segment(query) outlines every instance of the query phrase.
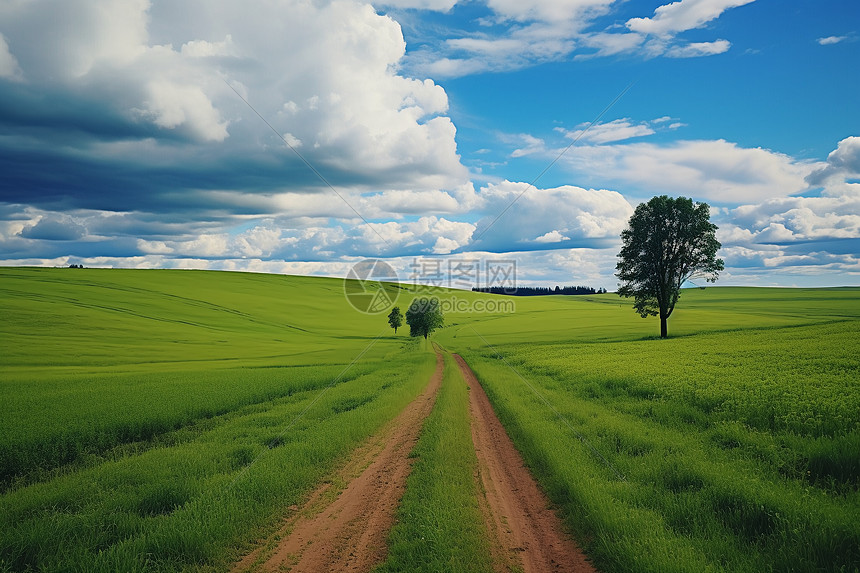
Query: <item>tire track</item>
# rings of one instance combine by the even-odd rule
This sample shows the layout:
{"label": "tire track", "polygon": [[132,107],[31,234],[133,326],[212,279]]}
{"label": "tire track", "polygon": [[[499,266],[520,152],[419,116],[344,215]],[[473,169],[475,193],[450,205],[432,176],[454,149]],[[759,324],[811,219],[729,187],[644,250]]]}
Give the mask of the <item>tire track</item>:
{"label": "tire track", "polygon": [[[278,533],[264,542],[235,566],[233,572],[288,571],[293,573],[334,571],[345,572],[366,572],[385,560],[387,552],[386,542],[413,463],[409,455],[417,442],[424,421],[431,412],[442,381],[444,361],[438,348],[436,370],[424,392],[382,430],[355,451],[334,479],[315,490],[301,507],[295,507]],[[346,483],[341,492],[334,483]]]}
{"label": "tire track", "polygon": [[474,373],[461,356],[453,354],[470,389],[470,410],[472,417],[472,436],[478,460],[478,479],[483,491],[483,507],[494,555],[494,565],[497,571],[597,573],[582,552],[565,532],[561,521],[551,509],[549,500],[539,488],[500,422]]}

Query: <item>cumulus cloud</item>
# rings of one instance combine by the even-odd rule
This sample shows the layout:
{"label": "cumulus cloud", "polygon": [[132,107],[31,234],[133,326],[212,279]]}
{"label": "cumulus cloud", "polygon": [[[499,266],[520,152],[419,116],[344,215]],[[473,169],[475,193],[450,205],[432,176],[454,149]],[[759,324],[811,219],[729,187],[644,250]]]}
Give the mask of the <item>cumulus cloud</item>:
{"label": "cumulus cloud", "polygon": [[157,126],[168,129],[173,129],[186,124],[189,128],[190,132],[202,140],[221,142],[228,137],[227,125],[204,92],[198,87],[186,85],[178,85],[172,82],[161,80],[154,80],[147,85],[145,91],[144,109],[139,111],[140,116],[150,120]]}
{"label": "cumulus cloud", "polygon": [[68,256],[91,259],[96,256],[138,257],[156,255],[169,259],[290,260],[335,260],[344,257],[446,254],[469,244],[476,224],[437,216],[427,215],[403,221],[373,222],[365,225],[354,221],[334,222],[326,218],[276,216],[242,221],[241,217],[230,217],[223,220],[180,223],[153,220],[149,214],[116,214],[107,212],[79,210],[73,216],[26,207],[0,214],[0,251],[7,257],[14,254],[21,259],[56,256]]}
{"label": "cumulus cloud", "polygon": [[70,241],[82,238],[86,233],[86,228],[68,216],[47,216],[42,218],[33,225],[22,228],[19,234],[23,238],[44,240],[51,241]]}
{"label": "cumulus cloud", "polygon": [[814,186],[823,185],[834,181],[860,177],[860,137],[852,136],[839,141],[837,148],[828,155],[827,162],[825,166],[812,172],[807,178],[808,183]]}
{"label": "cumulus cloud", "polygon": [[733,267],[738,280],[755,283],[754,272],[761,272],[783,276],[813,277],[821,284],[846,284],[846,278],[858,272],[860,260],[857,255],[860,251],[860,185],[846,182],[846,177],[856,177],[858,164],[854,155],[855,138],[847,138],[829,155],[827,164],[818,167],[806,180],[823,182],[825,186],[820,196],[777,197],[757,203],[745,203],[739,206],[720,210],[715,218],[719,226],[718,237],[723,243],[727,267]]}
{"label": "cumulus cloud", "polygon": [[802,162],[784,154],[761,148],[745,148],[724,140],[681,140],[669,144],[635,143],[592,146],[574,146],[563,156],[562,161],[578,172],[599,172],[612,179],[634,184],[653,193],[676,193],[720,203],[735,203],[790,195],[809,189],[804,178],[817,168],[816,164]]}
{"label": "cumulus cloud", "polygon": [[[314,4],[294,0],[241,6],[231,2],[116,0],[94,3],[81,0],[37,0],[0,5],[0,77],[14,88],[0,91],[0,119],[9,134],[2,142],[0,200],[93,209],[174,211],[178,208],[207,210],[206,192],[241,194],[252,204],[258,195],[282,191],[307,194],[330,190],[256,115],[257,111],[335,187],[362,191],[410,188],[415,191],[450,191],[468,183],[468,172],[460,162],[445,91],[431,80],[410,78],[396,72],[406,50],[399,24],[366,4],[351,0]],[[69,179],[58,184],[54,176],[35,166],[50,162]],[[10,75],[27,79],[9,84]],[[49,143],[58,140],[68,143],[65,147]],[[253,105],[251,110],[235,92]]]}
{"label": "cumulus cloud", "polygon": [[804,197],[776,199],[753,205],[743,205],[732,210],[731,217],[732,225],[742,229],[749,234],[732,237],[735,244],[769,243],[778,244],[802,241],[817,241],[835,239],[860,239],[860,197],[854,196],[844,197]]}
{"label": "cumulus cloud", "polygon": [[632,205],[619,193],[606,190],[585,189],[573,186],[564,186],[548,189],[539,189],[525,183],[505,181],[498,184],[491,184],[481,189],[481,194],[486,200],[485,212],[489,214],[479,221],[472,240],[467,249],[497,252],[552,248],[565,248],[589,246],[600,247],[615,242],[633,211]]}
{"label": "cumulus cloud", "polygon": [[554,230],[534,239],[535,242],[542,243],[559,243],[563,241],[569,241],[570,237],[565,236],[557,230]]}

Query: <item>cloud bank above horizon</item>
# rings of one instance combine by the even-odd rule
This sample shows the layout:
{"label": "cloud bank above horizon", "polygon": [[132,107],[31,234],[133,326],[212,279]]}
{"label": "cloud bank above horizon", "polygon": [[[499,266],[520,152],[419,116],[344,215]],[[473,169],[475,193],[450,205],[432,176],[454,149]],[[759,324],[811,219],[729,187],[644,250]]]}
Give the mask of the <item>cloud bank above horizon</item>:
{"label": "cloud bank above horizon", "polygon": [[[802,153],[754,143],[748,133],[724,120],[717,136],[700,128],[711,120],[690,105],[622,99],[594,122],[599,96],[589,93],[573,114],[549,104],[517,108],[520,98],[548,89],[559,77],[547,67],[564,65],[587,74],[641,66],[667,71],[719,65],[746,36],[721,21],[735,12],[757,8],[755,0],[681,0],[633,14],[628,4],[611,0],[515,1],[392,0],[376,7],[358,0],[256,2],[249,5],[203,0],[33,0],[0,5],[0,264],[199,268],[344,275],[350,264],[365,257],[390,258],[403,273],[417,257],[516,257],[522,282],[533,284],[591,284],[612,289],[618,237],[636,204],[654,194],[685,195],[712,205],[727,266],[724,280],[738,284],[860,284],[860,138],[857,133],[832,131],[826,153]],[[803,48],[828,59],[836,49],[847,62],[858,51],[852,31],[836,27],[828,34],[812,29]],[[468,91],[476,80],[501,81],[508,78],[517,83],[509,92],[494,91],[507,102],[474,107]],[[856,109],[836,103],[833,112],[844,125],[858,125]],[[757,54],[736,54],[749,66]]]}

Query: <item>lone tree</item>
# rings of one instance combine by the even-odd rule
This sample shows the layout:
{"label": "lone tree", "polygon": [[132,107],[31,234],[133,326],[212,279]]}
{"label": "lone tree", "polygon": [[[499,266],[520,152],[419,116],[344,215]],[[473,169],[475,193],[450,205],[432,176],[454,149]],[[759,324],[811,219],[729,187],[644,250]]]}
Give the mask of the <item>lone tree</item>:
{"label": "lone tree", "polygon": [[667,338],[667,321],[673,311],[680,294],[680,285],[694,276],[701,277],[710,282],[715,282],[724,267],[723,260],[715,257],[721,245],[715,236],[716,226],[710,222],[709,206],[705,203],[695,203],[690,199],[682,197],[674,199],[667,196],[653,197],[649,202],[638,205],[621,235],[622,243],[616,274],[620,281],[618,295],[635,298],[634,309],[643,317],[659,315],[661,323],[661,338]]}
{"label": "lone tree", "polygon": [[424,297],[414,299],[406,313],[405,317],[410,329],[410,336],[414,337],[423,336],[426,340],[432,332],[443,325],[444,321],[443,315],[440,308],[439,299],[435,297],[430,298]]}
{"label": "lone tree", "polygon": [[403,323],[403,316],[401,312],[399,307],[395,306],[388,315],[388,322],[390,326],[394,329],[395,335],[397,330]]}

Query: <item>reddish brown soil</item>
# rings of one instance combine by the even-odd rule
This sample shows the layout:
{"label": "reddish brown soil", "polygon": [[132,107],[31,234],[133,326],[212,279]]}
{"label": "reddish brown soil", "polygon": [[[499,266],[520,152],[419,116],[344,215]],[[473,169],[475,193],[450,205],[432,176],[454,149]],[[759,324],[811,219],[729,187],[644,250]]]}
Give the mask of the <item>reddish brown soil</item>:
{"label": "reddish brown soil", "polygon": [[[353,452],[338,473],[313,492],[301,507],[294,506],[279,531],[236,564],[233,572],[367,572],[384,560],[387,552],[386,541],[411,468],[410,454],[416,443],[424,421],[432,410],[443,375],[443,358],[438,351],[436,370],[424,392],[382,430]],[[483,492],[481,499],[493,549],[494,568],[499,571],[595,573],[594,569],[564,530],[560,521],[524,465],[522,459],[500,423],[473,372],[459,355],[454,356],[470,388],[470,410],[472,417],[472,436],[478,460],[478,480]]]}
{"label": "reddish brown soil", "polygon": [[[394,522],[396,509],[402,496],[412,461],[409,455],[416,443],[424,421],[432,409],[443,376],[443,359],[438,351],[436,370],[425,391],[380,432],[356,450],[335,478],[317,489],[301,508],[296,507],[279,532],[236,565],[233,571],[289,571],[293,573],[306,572],[351,572],[368,571],[385,559],[387,551],[386,542],[389,531]],[[341,492],[338,484],[346,484]]]}
{"label": "reddish brown soil", "polygon": [[472,416],[472,435],[478,459],[479,480],[485,496],[484,513],[494,546],[494,566],[499,571],[520,570],[526,572],[559,572],[594,573],[595,569],[569,536],[564,531],[561,521],[550,508],[550,502],[534,480],[494,412],[484,391],[471,369],[461,357],[455,354],[455,358],[470,389],[470,409]]}

